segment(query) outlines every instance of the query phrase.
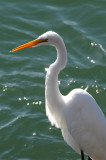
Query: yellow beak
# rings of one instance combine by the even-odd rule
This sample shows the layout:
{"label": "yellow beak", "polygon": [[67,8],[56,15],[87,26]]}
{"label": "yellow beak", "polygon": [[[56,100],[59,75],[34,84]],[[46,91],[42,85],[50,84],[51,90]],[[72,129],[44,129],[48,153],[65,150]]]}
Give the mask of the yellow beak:
{"label": "yellow beak", "polygon": [[31,41],[27,43],[17,47],[11,50],[11,52],[17,51],[23,49],[35,46],[36,46],[40,43],[49,41],[47,40],[49,39],[38,39]]}

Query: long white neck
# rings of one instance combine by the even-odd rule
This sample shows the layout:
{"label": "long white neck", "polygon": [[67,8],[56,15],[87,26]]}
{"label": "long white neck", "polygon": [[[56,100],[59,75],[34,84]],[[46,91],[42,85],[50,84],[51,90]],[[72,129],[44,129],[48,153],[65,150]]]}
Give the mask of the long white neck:
{"label": "long white neck", "polygon": [[[56,61],[52,64],[50,66],[47,72],[46,79],[46,81],[45,86],[46,86],[45,90],[46,106],[46,111],[49,118],[52,124],[54,124],[58,127],[61,125],[59,124],[61,120],[60,119],[56,117],[56,113],[57,115],[61,114],[61,112],[62,108],[59,106],[63,106],[61,104],[63,100],[62,95],[60,92],[58,85],[58,75],[61,70],[66,66],[67,60],[67,55],[66,48],[62,39],[60,39],[59,44],[58,42],[55,46],[57,51],[57,57]],[[50,117],[52,116],[52,121]],[[61,116],[60,117],[61,119]]]}
{"label": "long white neck", "polygon": [[65,68],[67,61],[67,55],[66,48],[64,44],[63,40],[61,40],[60,43],[59,43],[55,46],[57,51],[57,57],[56,61],[52,64],[50,66],[47,72],[46,79],[46,93],[50,93],[48,94],[51,95],[53,97],[55,97],[57,93],[58,95],[60,92],[58,86],[58,75],[60,71],[64,68]]}

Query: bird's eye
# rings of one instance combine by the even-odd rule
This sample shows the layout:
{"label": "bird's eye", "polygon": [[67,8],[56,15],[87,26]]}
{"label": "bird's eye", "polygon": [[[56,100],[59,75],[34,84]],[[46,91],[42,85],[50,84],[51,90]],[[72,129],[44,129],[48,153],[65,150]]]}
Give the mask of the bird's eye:
{"label": "bird's eye", "polygon": [[48,39],[39,39],[39,43],[46,42],[48,42]]}

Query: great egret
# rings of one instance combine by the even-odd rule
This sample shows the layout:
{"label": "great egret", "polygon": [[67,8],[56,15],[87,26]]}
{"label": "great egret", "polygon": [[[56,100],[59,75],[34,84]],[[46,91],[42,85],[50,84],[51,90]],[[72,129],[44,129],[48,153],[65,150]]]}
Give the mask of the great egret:
{"label": "great egret", "polygon": [[84,160],[84,153],[88,155],[89,159],[98,160],[106,160],[106,118],[93,97],[86,91],[81,89],[75,89],[71,91],[68,95],[64,96],[61,94],[58,85],[58,75],[60,71],[64,68],[65,68],[67,61],[67,54],[65,45],[63,39],[56,33],[52,31],[50,31],[43,34],[37,38],[37,39],[22,45],[12,50],[12,52],[15,51],[26,48],[34,46],[47,45],[52,45],[56,47],[57,53],[57,57],[56,61],[52,64],[50,66],[48,70],[46,75],[45,90],[46,109],[46,113],[52,125],[54,125],[58,128],[60,128],[65,141],[77,152],[81,155],[81,159]]}

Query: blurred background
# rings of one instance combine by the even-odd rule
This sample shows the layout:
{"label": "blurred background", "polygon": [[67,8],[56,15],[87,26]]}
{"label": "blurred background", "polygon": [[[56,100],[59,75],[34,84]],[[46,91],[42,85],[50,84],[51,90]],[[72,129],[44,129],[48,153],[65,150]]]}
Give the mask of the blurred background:
{"label": "blurred background", "polygon": [[59,74],[59,86],[61,93],[65,95],[74,88],[87,88],[87,91],[94,97],[106,116],[106,0],[98,0],[86,1],[82,0],[78,1],[70,0],[60,0],[62,1],[50,0],[20,0],[16,1],[8,0],[0,1],[0,160],[51,160],[80,160],[80,156],[71,149],[64,141],[60,130],[51,125],[46,116],[45,111],[45,81],[46,69],[56,58],[56,49],[50,46],[43,46],[36,48],[31,48],[13,53],[9,52],[9,51],[17,46],[32,40],[36,38],[43,33],[47,31],[52,30],[61,35],[64,40],[68,54],[68,60],[67,67]]}

